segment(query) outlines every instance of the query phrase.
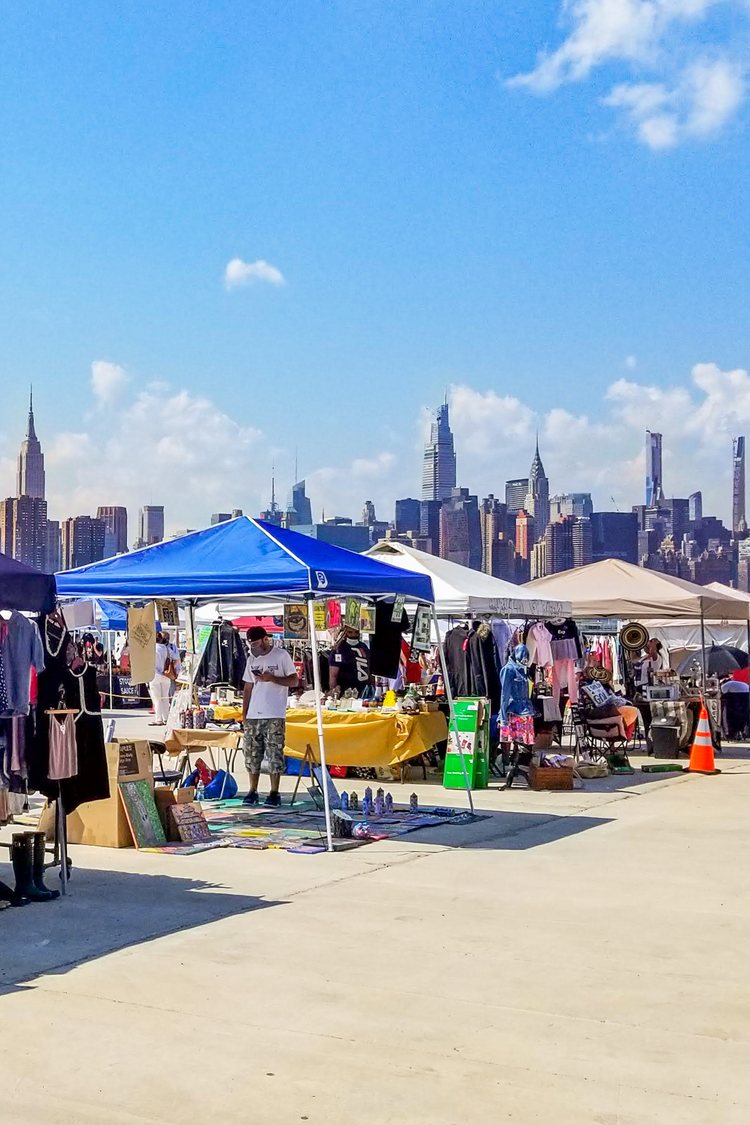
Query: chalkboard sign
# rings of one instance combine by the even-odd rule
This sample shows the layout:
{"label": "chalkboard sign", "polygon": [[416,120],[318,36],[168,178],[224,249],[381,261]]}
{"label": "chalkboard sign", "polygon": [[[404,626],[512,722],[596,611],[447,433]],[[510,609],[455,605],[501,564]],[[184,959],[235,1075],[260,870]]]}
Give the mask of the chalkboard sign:
{"label": "chalkboard sign", "polygon": [[149,781],[145,779],[117,782],[120,795],[136,848],[162,846],[167,842],[163,827],[157,809]]}
{"label": "chalkboard sign", "polygon": [[119,742],[119,751],[118,777],[139,775],[141,771],[139,765],[136,746],[134,742]]}

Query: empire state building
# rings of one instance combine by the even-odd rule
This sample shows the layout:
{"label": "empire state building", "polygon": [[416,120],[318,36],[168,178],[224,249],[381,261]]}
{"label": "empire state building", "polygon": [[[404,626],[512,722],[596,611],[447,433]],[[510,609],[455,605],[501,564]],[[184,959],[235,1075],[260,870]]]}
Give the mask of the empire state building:
{"label": "empire state building", "polygon": [[33,390],[30,394],[29,410],[26,435],[22,443],[18,459],[17,480],[17,497],[27,496],[38,499],[45,499],[45,478],[44,457],[39,440],[36,435],[33,408]]}

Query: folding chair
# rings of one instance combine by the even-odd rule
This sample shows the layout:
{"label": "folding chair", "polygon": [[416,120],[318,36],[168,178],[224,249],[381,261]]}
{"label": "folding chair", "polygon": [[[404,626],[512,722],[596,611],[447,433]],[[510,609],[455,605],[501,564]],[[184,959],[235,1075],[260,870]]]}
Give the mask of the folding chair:
{"label": "folding chair", "polygon": [[614,731],[613,724],[614,720],[588,720],[579,704],[571,704],[570,708],[575,740],[575,749],[574,758],[579,759],[582,752],[587,753],[593,762],[607,761],[607,754],[616,748],[621,747],[624,753],[625,741],[619,731]]}
{"label": "folding chair", "polygon": [[180,769],[166,770],[164,767],[163,756],[166,752],[166,747],[164,743],[149,740],[149,747],[153,755],[158,759],[159,765],[159,771],[158,775],[154,771],[154,779],[163,785],[170,786],[175,789],[179,786],[183,778],[184,768],[184,760]]}

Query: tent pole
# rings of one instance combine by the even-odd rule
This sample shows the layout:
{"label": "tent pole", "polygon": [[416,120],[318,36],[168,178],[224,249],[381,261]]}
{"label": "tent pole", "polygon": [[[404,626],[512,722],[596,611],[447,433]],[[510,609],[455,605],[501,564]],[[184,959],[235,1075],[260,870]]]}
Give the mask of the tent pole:
{"label": "tent pole", "polygon": [[702,692],[705,697],[706,685],[706,656],[705,633],[705,625],[703,608],[701,605],[701,614],[700,618],[701,632],[702,668]]}
{"label": "tent pole", "polygon": [[431,608],[433,621],[436,632],[439,658],[449,710],[449,731],[448,742],[454,741],[454,750],[459,754],[467,792],[470,809],[473,815],[474,807],[473,798],[464,756],[460,749],[453,696],[449,681],[447,665],[444,652],[442,639],[440,635],[436,606],[432,604]]}
{"label": "tent pole", "polygon": [[113,634],[111,630],[107,630],[107,654],[108,666],[109,688],[109,705],[110,709],[114,709],[113,687],[113,671],[112,667],[113,645]]}
{"label": "tent pole", "polygon": [[322,691],[320,675],[318,641],[315,626],[313,600],[314,596],[311,592],[306,595],[308,610],[308,624],[311,643],[311,652],[313,671],[313,679],[315,694],[315,704],[320,762],[321,768],[327,842],[327,851],[333,852],[333,844],[329,795],[328,775],[325,752],[325,744],[323,724]]}

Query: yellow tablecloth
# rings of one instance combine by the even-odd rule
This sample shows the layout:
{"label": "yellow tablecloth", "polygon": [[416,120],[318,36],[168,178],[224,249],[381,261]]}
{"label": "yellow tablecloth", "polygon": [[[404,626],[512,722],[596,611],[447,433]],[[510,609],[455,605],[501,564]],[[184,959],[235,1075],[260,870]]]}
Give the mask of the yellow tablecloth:
{"label": "yellow tablecloth", "polygon": [[[391,766],[404,762],[430,749],[438,742],[448,738],[447,718],[440,712],[429,712],[411,715],[393,712],[346,712],[324,711],[324,732],[327,764],[341,766]],[[316,717],[313,709],[292,709],[287,710],[285,752],[292,757],[304,758],[306,746],[310,746],[316,761],[319,757]]]}
{"label": "yellow tablecloth", "polygon": [[229,750],[238,748],[243,733],[239,731],[209,730],[205,729],[183,729],[177,728],[172,730],[164,743],[169,754],[179,754],[181,750],[193,747],[207,747],[220,748]]}

